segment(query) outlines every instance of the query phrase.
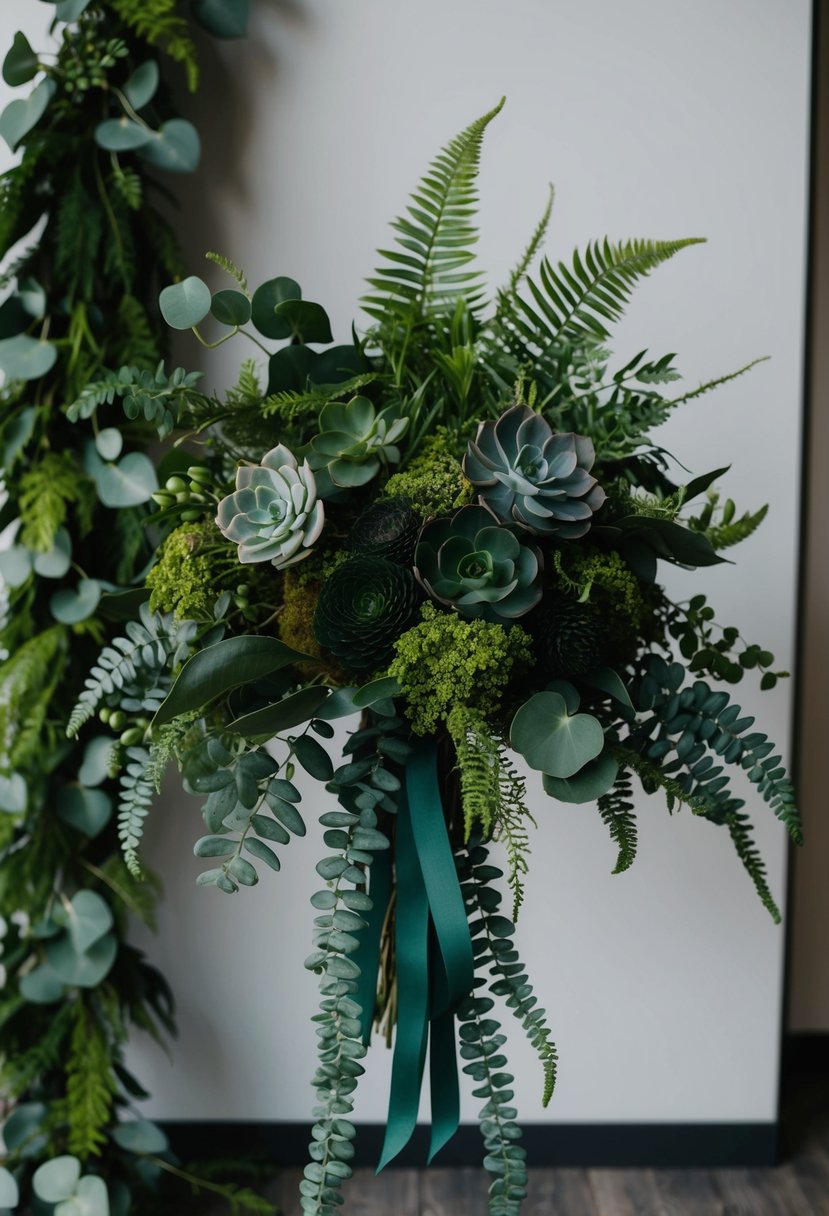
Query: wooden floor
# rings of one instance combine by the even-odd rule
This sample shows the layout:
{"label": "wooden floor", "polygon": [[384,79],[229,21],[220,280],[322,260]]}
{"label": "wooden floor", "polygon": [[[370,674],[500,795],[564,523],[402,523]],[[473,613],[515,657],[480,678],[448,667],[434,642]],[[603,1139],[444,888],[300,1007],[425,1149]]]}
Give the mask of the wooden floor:
{"label": "wooden floor", "polygon": [[[829,1080],[801,1080],[788,1097],[783,1110],[783,1163],[774,1169],[734,1170],[531,1170],[527,1198],[521,1216],[829,1216]],[[343,1216],[487,1216],[487,1182],[483,1172],[475,1169],[415,1171],[390,1169],[377,1178],[370,1170],[357,1171],[344,1190]],[[265,1190],[280,1207],[282,1216],[301,1216],[297,1188],[301,1171],[286,1171]]]}

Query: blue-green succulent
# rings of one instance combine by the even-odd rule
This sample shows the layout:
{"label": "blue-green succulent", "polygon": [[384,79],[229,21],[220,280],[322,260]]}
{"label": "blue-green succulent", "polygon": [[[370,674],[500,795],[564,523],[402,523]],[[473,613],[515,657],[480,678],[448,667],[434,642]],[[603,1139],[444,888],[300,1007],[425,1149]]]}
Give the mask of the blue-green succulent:
{"label": "blue-green succulent", "polygon": [[432,520],[422,528],[415,553],[415,574],[430,596],[467,617],[481,617],[489,621],[512,620],[530,611],[541,599],[542,556],[537,547],[519,534],[518,528],[501,524],[486,506],[472,505],[460,509],[451,517]]}
{"label": "blue-green succulent", "polygon": [[309,444],[308,460],[315,473],[320,495],[328,498],[341,490],[365,485],[377,475],[382,467],[399,462],[401,453],[396,445],[407,429],[409,418],[399,416],[397,405],[389,406],[379,412],[367,397],[356,396],[347,403],[327,402],[319,415],[319,432]]}
{"label": "blue-green succulent", "polygon": [[243,465],[237,470],[235,491],[219,502],[216,524],[225,537],[238,545],[239,561],[246,564],[269,561],[277,568],[284,568],[308,556],[324,525],[324,508],[318,498],[315,477],[306,460],[300,467],[295,456],[281,444],[265,454],[259,466]]}
{"label": "blue-green succulent", "polygon": [[526,406],[512,406],[499,419],[482,422],[463,460],[464,474],[478,492],[480,499],[501,520],[514,522],[532,532],[573,539],[586,535],[591,525],[593,515],[605,501],[605,493],[590,472],[596,457],[591,439],[572,433],[556,434],[542,416]]}

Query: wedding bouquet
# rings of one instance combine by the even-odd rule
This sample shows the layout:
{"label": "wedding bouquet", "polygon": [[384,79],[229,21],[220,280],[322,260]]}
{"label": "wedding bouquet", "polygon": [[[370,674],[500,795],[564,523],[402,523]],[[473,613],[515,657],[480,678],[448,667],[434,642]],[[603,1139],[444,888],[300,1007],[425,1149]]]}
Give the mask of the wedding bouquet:
{"label": "wedding bouquet", "polygon": [[[214,293],[196,276],[164,289],[159,303],[168,323],[210,345],[244,334],[267,356],[265,385],[252,359],[224,400],[200,395],[195,375],[114,371],[80,395],[69,417],[102,419],[115,402],[177,439],[162,462],[155,560],[142,587],[111,591],[114,601],[141,607],[121,638],[103,651],[68,725],[75,736],[95,715],[116,734],[113,765],[121,771],[119,825],[126,861],[136,873],[143,821],[167,764],[176,759],[188,791],[201,797],[206,831],[194,845],[206,867],[199,881],[229,894],[257,882],[262,867],[279,870],[292,835],[305,835],[297,766],[337,797],[318,799],[323,834],[309,968],[320,976],[319,1055],[310,1160],[301,1187],[304,1212],[334,1213],[353,1155],[352,1097],[374,1027],[395,1047],[383,1166],[399,1152],[413,1132],[427,1054],[432,1096],[431,1160],[458,1126],[458,1055],[479,1099],[492,1214],[518,1212],[527,1175],[496,1001],[502,999],[523,1026],[541,1058],[545,1104],[553,1091],[557,1053],[512,938],[529,864],[528,768],[552,800],[596,806],[618,851],[615,873],[631,866],[637,846],[632,782],[726,829],[766,908],[779,918],[732,773],[745,777],[797,841],[800,831],[792,791],[773,745],[723,689],[753,670],[769,688],[779,677],[772,654],[717,623],[703,593],[675,603],[658,582],[660,562],[691,568],[712,565],[760,524],[766,509],[740,515],[716,488],[725,467],[686,480],[651,434],[678,406],[740,373],[677,394],[674,357],[638,353],[617,367],[606,342],[637,281],[695,241],[595,241],[566,262],[537,261],[553,198],[505,287],[490,300],[473,262],[477,173],[482,137],[500,105],[449,142],[418,185],[363,302],[372,325],[348,345],[334,345],[327,314],[285,276],[250,290],[242,273],[221,257],[234,286]],[[339,718],[350,728],[344,758],[335,764],[327,747]],[[199,328],[209,316],[222,330],[212,343]],[[97,446],[95,470],[118,458]],[[502,876],[512,891],[510,915],[503,910]]]}

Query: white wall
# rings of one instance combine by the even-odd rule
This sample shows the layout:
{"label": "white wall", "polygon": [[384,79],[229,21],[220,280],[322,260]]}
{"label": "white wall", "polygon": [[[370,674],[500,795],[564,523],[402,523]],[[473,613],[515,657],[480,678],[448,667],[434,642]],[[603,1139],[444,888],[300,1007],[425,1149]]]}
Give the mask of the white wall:
{"label": "white wall", "polygon": [[[685,411],[660,436],[697,473],[733,460],[726,487],[743,510],[769,500],[772,513],[761,534],[741,547],[738,566],[670,577],[678,595],[707,590],[722,616],[791,664],[796,549],[809,41],[808,0],[729,0],[608,2],[423,0],[415,6],[372,0],[298,0],[292,5],[259,3],[249,42],[213,49],[196,115],[207,145],[203,171],[185,187],[181,228],[198,274],[202,249],[219,247],[257,279],[289,273],[330,310],[338,339],[346,341],[357,298],[392,219],[439,145],[506,92],[509,103],[488,136],[482,174],[482,262],[498,281],[522,249],[553,178],[558,190],[551,248],[561,257],[593,236],[708,236],[709,245],[685,253],[642,287],[616,343],[620,353],[677,350],[690,385],[768,352],[774,361]],[[633,871],[612,879],[613,849],[594,810],[552,804],[539,793],[532,801],[540,823],[520,938],[541,1002],[549,1012],[562,1057],[559,1087],[549,1112],[540,1109],[540,1072],[516,1024],[510,1051],[525,1121],[768,1120],[774,1119],[784,936],[759,905],[724,832],[683,813],[670,818],[658,799],[640,801],[641,849]],[[147,858],[165,877],[159,936],[146,947],[176,986],[182,1034],[171,1063],[149,1043],[136,1043],[132,1062],[155,1096],[147,1109],[156,1116],[305,1120],[311,1103],[315,982],[300,965],[308,949],[319,832],[286,851],[284,871],[234,899],[195,889],[191,843],[200,833],[198,803],[170,790],[149,826]],[[775,893],[784,898],[785,839],[769,810],[750,802]],[[739,699],[786,749],[790,692],[760,696],[748,685]],[[372,1054],[358,1103],[361,1118],[382,1120],[390,1060],[380,1046]],[[215,384],[228,383],[243,351],[223,349],[208,365]],[[7,0],[0,15],[0,40],[6,46],[19,15],[39,6]],[[309,790],[307,811],[323,809],[326,796]],[[198,366],[200,352],[186,344],[181,357]]]}

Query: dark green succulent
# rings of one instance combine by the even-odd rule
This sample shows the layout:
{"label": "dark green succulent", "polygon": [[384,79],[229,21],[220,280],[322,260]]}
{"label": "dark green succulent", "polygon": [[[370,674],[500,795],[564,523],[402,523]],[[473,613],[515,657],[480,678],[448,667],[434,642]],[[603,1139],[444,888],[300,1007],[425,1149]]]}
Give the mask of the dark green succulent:
{"label": "dark green succulent", "polygon": [[356,671],[366,671],[382,667],[392,656],[394,643],[414,622],[416,610],[421,598],[411,570],[382,557],[366,556],[352,558],[336,568],[323,585],[316,608],[313,625],[317,641],[347,668]]}
{"label": "dark green succulent", "polygon": [[512,620],[530,611],[541,599],[540,575],[542,567],[542,556],[536,546],[518,535],[518,530],[500,523],[487,507],[474,505],[461,508],[451,517],[432,520],[422,529],[415,553],[415,573],[429,595],[467,617],[481,617],[490,621]]}
{"label": "dark green succulent", "polygon": [[348,542],[348,548],[356,554],[384,557],[401,565],[412,566],[417,538],[424,518],[414,510],[408,498],[392,498],[372,503],[364,510],[353,526]]}
{"label": "dark green succulent", "polygon": [[593,513],[605,502],[605,493],[589,473],[596,457],[591,439],[573,433],[556,434],[544,418],[527,406],[513,406],[496,420],[482,423],[464,458],[463,470],[484,503],[503,521],[513,521],[532,532],[574,539],[585,535],[591,526]]}
{"label": "dark green succulent", "polygon": [[606,661],[607,649],[607,637],[600,613],[595,605],[582,603],[565,596],[554,596],[545,600],[543,604],[526,622],[534,642],[534,647],[542,673],[551,678],[577,678],[587,674]]}

